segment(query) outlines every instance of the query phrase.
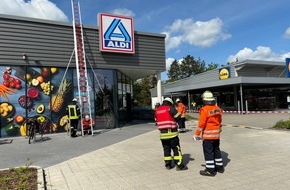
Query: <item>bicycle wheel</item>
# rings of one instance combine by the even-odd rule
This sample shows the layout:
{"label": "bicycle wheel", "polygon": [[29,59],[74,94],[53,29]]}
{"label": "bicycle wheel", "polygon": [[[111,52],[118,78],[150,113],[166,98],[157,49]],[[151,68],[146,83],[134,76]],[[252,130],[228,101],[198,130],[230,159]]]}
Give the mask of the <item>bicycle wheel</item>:
{"label": "bicycle wheel", "polygon": [[35,142],[35,135],[36,137],[35,131],[35,127],[30,125],[29,128],[29,135],[28,133],[29,137],[28,140],[29,138],[28,143],[31,144],[31,142]]}

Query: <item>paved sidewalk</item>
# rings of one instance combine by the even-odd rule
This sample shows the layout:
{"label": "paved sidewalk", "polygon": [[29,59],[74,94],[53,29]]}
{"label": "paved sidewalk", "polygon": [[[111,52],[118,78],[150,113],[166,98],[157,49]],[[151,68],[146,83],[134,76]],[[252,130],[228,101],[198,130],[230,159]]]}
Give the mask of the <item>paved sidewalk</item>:
{"label": "paved sidewalk", "polygon": [[[152,190],[179,190],[203,189],[210,190],[226,190],[239,189],[243,190],[264,189],[289,189],[290,183],[290,163],[288,160],[290,157],[290,132],[267,129],[260,129],[260,130],[241,127],[231,127],[234,125],[226,125],[223,129],[221,140],[221,147],[226,171],[222,174],[218,174],[214,177],[199,176],[199,170],[203,169],[204,160],[201,141],[195,142],[191,139],[196,126],[196,121],[186,121],[188,132],[180,134],[181,146],[184,158],[189,168],[187,171],[166,170],[164,166],[162,147],[159,138],[159,134],[157,130],[147,131],[140,135],[128,139],[70,159],[58,164],[44,168],[47,182],[47,188],[50,190],[104,190],[110,189],[119,190]],[[255,120],[258,123],[261,119],[259,115]],[[145,125],[155,125],[152,123]]]}

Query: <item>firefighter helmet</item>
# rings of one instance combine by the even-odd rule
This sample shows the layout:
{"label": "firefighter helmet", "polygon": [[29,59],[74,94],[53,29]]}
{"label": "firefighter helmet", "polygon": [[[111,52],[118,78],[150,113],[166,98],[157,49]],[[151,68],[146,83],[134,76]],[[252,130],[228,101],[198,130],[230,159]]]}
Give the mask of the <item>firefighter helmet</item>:
{"label": "firefighter helmet", "polygon": [[213,96],[212,92],[211,92],[207,90],[208,91],[205,91],[202,95],[202,100],[205,101],[214,101],[215,99]]}
{"label": "firefighter helmet", "polygon": [[168,97],[163,100],[169,102],[173,105],[173,102],[171,98]]}

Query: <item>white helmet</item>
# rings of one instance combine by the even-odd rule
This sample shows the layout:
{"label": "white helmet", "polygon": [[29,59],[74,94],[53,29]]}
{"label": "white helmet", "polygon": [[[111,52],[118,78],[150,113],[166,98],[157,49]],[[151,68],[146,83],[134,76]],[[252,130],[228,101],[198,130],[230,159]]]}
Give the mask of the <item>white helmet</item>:
{"label": "white helmet", "polygon": [[75,98],[71,101],[76,102],[77,102],[77,99]]}
{"label": "white helmet", "polygon": [[176,102],[182,101],[178,98],[177,97]]}
{"label": "white helmet", "polygon": [[201,98],[202,96],[203,101],[214,101],[215,99],[213,96],[212,92],[208,91],[206,91],[202,94]]}
{"label": "white helmet", "polygon": [[89,119],[89,115],[85,115],[85,119],[88,120]]}
{"label": "white helmet", "polygon": [[173,102],[171,98],[168,97],[163,100],[166,101],[167,101],[171,103],[172,105],[173,103]]}

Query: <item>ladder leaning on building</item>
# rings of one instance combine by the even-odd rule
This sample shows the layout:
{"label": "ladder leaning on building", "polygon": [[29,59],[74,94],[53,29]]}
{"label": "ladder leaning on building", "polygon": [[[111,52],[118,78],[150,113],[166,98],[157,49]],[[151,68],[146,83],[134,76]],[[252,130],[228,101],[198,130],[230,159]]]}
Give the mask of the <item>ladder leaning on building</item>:
{"label": "ladder leaning on building", "polygon": [[[79,0],[71,0],[73,19],[73,23],[74,43],[74,47],[76,66],[77,75],[78,87],[78,97],[81,113],[81,120],[88,114],[91,119],[92,117],[91,105],[89,90],[88,77],[86,59],[84,44],[83,31],[81,19],[80,5]],[[81,128],[82,134],[83,135],[84,134],[83,129],[83,125],[81,121]],[[92,136],[93,134],[93,125],[91,125]]]}

